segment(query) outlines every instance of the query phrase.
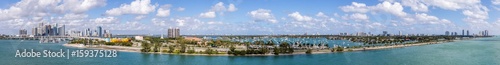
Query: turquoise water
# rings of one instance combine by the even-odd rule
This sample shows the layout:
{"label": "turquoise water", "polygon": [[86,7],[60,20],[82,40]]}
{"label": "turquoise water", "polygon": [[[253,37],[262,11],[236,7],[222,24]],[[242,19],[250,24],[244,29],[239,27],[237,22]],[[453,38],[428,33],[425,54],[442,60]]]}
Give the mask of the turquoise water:
{"label": "turquoise water", "polygon": [[500,37],[495,37],[491,38],[486,38],[439,44],[398,48],[367,51],[344,52],[338,53],[317,54],[309,55],[299,55],[277,56],[253,56],[249,57],[245,56],[189,56],[179,55],[157,54],[149,54],[130,52],[119,52],[117,58],[72,58],[68,59],[64,58],[19,58],[14,57],[17,49],[34,49],[39,51],[42,50],[52,50],[67,49],[74,50],[78,48],[70,48],[62,46],[62,44],[39,44],[38,41],[29,41],[9,40],[0,40],[0,63],[3,65],[24,65],[28,64],[31,65],[35,64],[40,65],[56,65],[61,64],[66,65],[70,64],[75,65],[104,64],[123,65],[203,65],[276,65],[500,65]]}

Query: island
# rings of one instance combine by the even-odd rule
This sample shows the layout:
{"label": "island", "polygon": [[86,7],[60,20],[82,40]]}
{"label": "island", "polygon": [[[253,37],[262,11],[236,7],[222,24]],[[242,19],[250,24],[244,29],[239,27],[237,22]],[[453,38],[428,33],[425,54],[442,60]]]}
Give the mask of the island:
{"label": "island", "polygon": [[[187,35],[182,37],[167,38],[151,36],[132,36],[117,38],[107,38],[103,40],[97,39],[74,39],[63,46],[80,48],[99,49],[106,49],[130,52],[152,53],[161,54],[193,55],[222,56],[265,56],[284,55],[307,54],[332,53],[340,52],[359,51],[395,48],[424,45],[458,41],[477,38],[490,37],[492,36],[476,36],[448,35],[408,36],[383,36],[379,35],[375,36],[363,36],[341,35],[224,35],[208,37],[208,35]],[[328,40],[340,40],[347,41],[347,45],[343,42],[328,42]],[[319,41],[315,39],[322,39],[327,41]],[[305,41],[316,41],[314,42],[303,42]]]}

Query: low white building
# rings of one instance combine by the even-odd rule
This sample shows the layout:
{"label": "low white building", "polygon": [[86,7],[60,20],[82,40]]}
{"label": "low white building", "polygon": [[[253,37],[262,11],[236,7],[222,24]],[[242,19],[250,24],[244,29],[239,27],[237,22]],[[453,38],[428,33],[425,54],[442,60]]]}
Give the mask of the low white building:
{"label": "low white building", "polygon": [[144,40],[143,37],[144,36],[135,36],[134,39],[137,40]]}

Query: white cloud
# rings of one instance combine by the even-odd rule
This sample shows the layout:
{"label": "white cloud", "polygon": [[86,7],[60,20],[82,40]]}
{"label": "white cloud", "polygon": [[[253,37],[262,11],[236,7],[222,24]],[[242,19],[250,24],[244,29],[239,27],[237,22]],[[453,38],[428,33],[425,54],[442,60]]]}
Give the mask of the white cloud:
{"label": "white cloud", "polygon": [[237,8],[233,5],[235,4],[229,4],[228,9],[229,12],[232,12],[237,10]]}
{"label": "white cloud", "polygon": [[205,18],[215,18],[216,16],[215,12],[211,11],[207,11],[209,12],[202,13],[198,16],[200,17]]}
{"label": "white cloud", "polygon": [[21,1],[14,4],[7,9],[0,9],[0,15],[3,15],[1,16],[0,17],[0,21],[15,19],[31,17],[35,17],[40,18],[38,17],[43,17],[47,16],[54,11],[55,11],[54,7],[55,7],[62,2],[59,0],[21,0]]}
{"label": "white cloud", "polygon": [[422,2],[423,3],[433,6],[439,7],[445,9],[450,10],[454,10],[467,8],[467,6],[476,5],[482,1],[479,0],[421,0]]}
{"label": "white cloud", "polygon": [[424,4],[417,0],[400,0],[402,1],[402,5],[411,7],[412,10],[418,12],[427,12],[428,10],[428,9],[427,5]]}
{"label": "white cloud", "polygon": [[157,12],[156,16],[165,17],[169,16],[170,14],[170,9],[171,5],[169,4],[165,4],[167,5],[162,5],[157,11]]}
{"label": "white cloud", "polygon": [[230,3],[227,7],[223,5],[225,4],[223,2],[219,2],[214,5],[210,7],[213,7],[209,10],[211,11],[220,12],[226,12],[224,11],[233,12],[237,10],[237,9],[234,4]]}
{"label": "white cloud", "polygon": [[407,15],[406,14],[403,10],[404,9],[401,4],[397,2],[393,3],[392,3],[385,1],[382,3],[380,3],[374,6],[366,6],[366,4],[362,3],[352,2],[352,5],[345,6],[341,6],[342,11],[347,12],[359,13],[374,12],[382,12],[389,13],[395,15],[399,17],[403,17]]}
{"label": "white cloud", "polygon": [[186,9],[182,7],[179,7],[175,10],[180,11],[184,11]]}
{"label": "white cloud", "polygon": [[404,9],[401,4],[397,2],[393,3],[387,2],[385,0],[385,2],[377,4],[374,8],[373,6],[372,8],[374,10],[385,12],[390,13],[397,16],[402,17],[407,15],[405,14],[407,13],[403,12],[403,8]]}
{"label": "white cloud", "polygon": [[500,0],[492,0],[492,4],[496,5],[500,5]]}
{"label": "white cloud", "polygon": [[118,23],[119,22],[118,18],[112,17],[105,17],[101,18],[98,18],[89,20],[91,21],[98,24],[111,24]]}
{"label": "white cloud", "polygon": [[257,9],[259,10],[255,10],[247,13],[255,20],[253,21],[265,21],[273,23],[277,23],[278,22],[275,18],[273,14],[272,15],[271,10],[263,9]]}
{"label": "white cloud", "polygon": [[151,29],[150,26],[147,25],[139,22],[133,21],[132,22],[130,21],[126,22],[113,25],[105,25],[108,29],[113,30],[120,30],[124,31],[139,30],[144,30]]}
{"label": "white cloud", "polygon": [[[462,20],[465,22],[469,25],[469,28],[465,27],[461,27],[463,28],[470,29],[486,29],[491,26],[489,22],[486,21],[489,17],[488,11],[490,10],[486,7],[482,5],[481,0],[402,0],[402,5],[406,6],[410,6],[412,9],[413,10],[419,12],[419,10],[424,11],[425,11],[426,7],[431,7],[440,8],[446,10],[456,11],[458,10],[463,12],[461,13],[465,16],[467,16]],[[497,3],[498,1],[498,0],[494,1],[491,1],[494,6],[496,1]],[[497,7],[493,6],[491,7],[495,8]],[[412,20],[410,19],[405,19],[408,20]],[[393,1],[391,2],[395,2],[397,1]]]}
{"label": "white cloud", "polygon": [[113,16],[116,16],[128,14],[129,14],[146,15],[152,12],[154,12],[155,9],[158,5],[157,4],[155,5],[150,4],[150,0],[136,0],[134,1],[129,4],[122,4],[121,6],[117,8],[113,8],[109,10],[108,9],[105,13],[105,15]]}
{"label": "white cloud", "polygon": [[302,15],[298,12],[295,12],[287,15],[292,18],[296,21],[312,21],[313,19],[313,18],[308,16]]}
{"label": "white cloud", "polygon": [[225,7],[223,2],[218,2],[218,3],[210,7],[213,7],[208,11],[204,13],[202,13],[198,16],[200,17],[207,18],[214,18],[218,15],[214,15],[216,14],[216,11],[219,15],[223,15],[223,13],[227,11],[228,12],[233,12],[237,10],[237,8],[233,5],[235,4],[229,4],[228,7],[230,8],[226,8],[226,5]]}
{"label": "white cloud", "polygon": [[419,20],[416,22],[422,22],[430,24],[451,24],[451,22],[445,19],[440,19],[435,16],[431,16],[424,13],[420,13],[422,14],[416,14],[415,16],[415,20]]}
{"label": "white cloud", "polygon": [[329,17],[322,12],[318,12],[316,15],[316,17],[328,18]]}
{"label": "white cloud", "polygon": [[211,11],[226,11],[226,7],[225,7],[223,2],[219,2],[213,6],[212,7]]}
{"label": "white cloud", "polygon": [[133,19],[137,20],[140,20],[147,17],[148,16],[142,15],[138,15],[140,16],[137,16]]}
{"label": "white cloud", "polygon": [[366,22],[370,20],[368,20],[369,18],[366,14],[358,13],[353,13],[355,14],[348,15],[341,17],[344,19],[358,21],[366,21]]}
{"label": "white cloud", "polygon": [[63,11],[68,10],[72,12],[73,13],[84,13],[89,10],[96,7],[101,7],[106,5],[106,0],[65,0],[62,2],[64,3],[54,8],[61,12],[65,12]]}
{"label": "white cloud", "polygon": [[341,6],[340,9],[345,12],[352,12],[361,13],[365,13],[369,11],[368,6],[367,8],[366,4],[362,3],[352,2],[352,5],[346,6]]}
{"label": "white cloud", "polygon": [[69,13],[71,14],[66,14],[62,17],[58,17],[61,19],[69,20],[82,19],[86,18],[89,16],[86,14],[77,14]]}

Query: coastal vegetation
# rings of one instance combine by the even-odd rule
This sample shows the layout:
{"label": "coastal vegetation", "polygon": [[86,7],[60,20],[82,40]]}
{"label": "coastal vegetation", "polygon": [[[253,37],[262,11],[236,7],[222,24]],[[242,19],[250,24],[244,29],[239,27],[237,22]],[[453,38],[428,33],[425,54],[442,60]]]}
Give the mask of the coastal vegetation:
{"label": "coastal vegetation", "polygon": [[[148,36],[143,36],[145,37],[139,39],[129,38],[122,38],[118,40],[111,40],[111,42],[106,42],[101,40],[89,39],[75,39],[69,42],[71,44],[98,45],[123,46],[131,47],[135,47],[142,48],[137,51],[148,53],[158,53],[181,54],[205,54],[209,55],[218,54],[224,54],[237,56],[254,55],[279,55],[286,54],[284,55],[299,53],[306,54],[310,54],[320,52],[341,52],[348,51],[365,50],[365,48],[371,48],[388,46],[405,45],[410,44],[427,43],[446,42],[455,40],[462,39],[462,37],[450,36],[344,36],[322,37],[313,37],[311,38],[325,38],[328,40],[345,40],[356,43],[360,43],[360,45],[339,45],[333,44],[333,46],[329,46],[326,42],[295,42],[284,40],[275,40],[271,39],[267,40],[263,40],[258,37],[252,38],[259,40],[247,41],[234,41],[234,39],[244,39],[246,38],[232,37],[220,37],[217,39],[202,39],[190,37],[168,38],[164,38]],[[299,37],[298,39],[306,39],[311,37]]]}

